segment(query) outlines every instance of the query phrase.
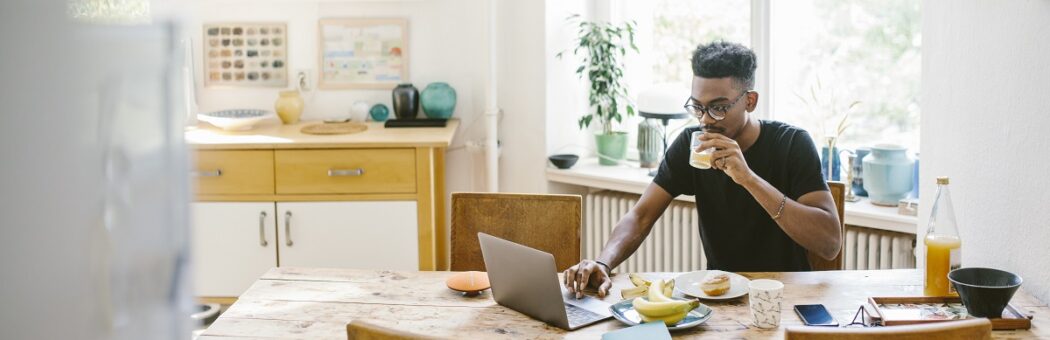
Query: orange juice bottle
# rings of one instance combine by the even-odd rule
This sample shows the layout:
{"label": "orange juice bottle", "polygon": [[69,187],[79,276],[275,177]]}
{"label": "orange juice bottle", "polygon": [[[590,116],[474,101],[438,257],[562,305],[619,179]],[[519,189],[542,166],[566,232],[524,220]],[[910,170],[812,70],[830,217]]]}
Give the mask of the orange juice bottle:
{"label": "orange juice bottle", "polygon": [[958,269],[961,265],[961,240],[959,235],[948,188],[949,181],[948,177],[939,177],[937,180],[938,188],[931,214],[924,242],[927,248],[926,253],[926,262],[924,292],[925,296],[957,296],[955,289],[948,281],[947,275],[951,270]]}

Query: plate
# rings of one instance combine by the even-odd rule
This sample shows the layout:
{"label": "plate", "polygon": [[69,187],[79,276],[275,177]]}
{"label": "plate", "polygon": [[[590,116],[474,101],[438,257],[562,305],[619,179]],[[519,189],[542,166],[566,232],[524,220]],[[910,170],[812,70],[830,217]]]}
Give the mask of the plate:
{"label": "plate", "polygon": [[[619,302],[610,306],[610,312],[616,319],[628,325],[632,326],[637,325],[642,322],[641,318],[633,306],[632,299],[628,299]],[[701,303],[697,308],[689,312],[687,316],[676,324],[672,326],[668,326],[668,330],[677,330],[691,328],[701,324],[711,318],[713,310],[709,307]],[[677,300],[686,300],[681,298],[673,298]]]}
{"label": "plate", "polygon": [[207,122],[225,130],[247,130],[252,128],[256,123],[274,116],[274,113],[270,111],[250,109],[234,109],[232,110],[226,110],[204,113],[199,113],[197,116],[198,120]]}
{"label": "plate", "polygon": [[[675,290],[679,291],[686,295],[709,300],[725,300],[737,298],[748,294],[748,285],[750,280],[745,277],[735,273],[716,270],[703,270],[683,274],[675,278]],[[700,287],[702,283],[709,275],[716,275],[720,273],[724,273],[728,275],[730,279],[730,289],[725,294],[717,296],[711,296],[704,293]]]}

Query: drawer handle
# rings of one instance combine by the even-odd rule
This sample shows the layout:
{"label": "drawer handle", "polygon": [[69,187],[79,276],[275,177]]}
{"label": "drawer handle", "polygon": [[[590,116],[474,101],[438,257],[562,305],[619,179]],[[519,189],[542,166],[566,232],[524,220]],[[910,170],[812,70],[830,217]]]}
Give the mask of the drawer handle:
{"label": "drawer handle", "polygon": [[267,214],[265,211],[261,211],[259,218],[259,230],[260,246],[267,247],[268,243],[265,238],[265,221]]}
{"label": "drawer handle", "polygon": [[191,176],[196,177],[218,177],[222,175],[222,170],[220,169],[214,169],[216,170],[208,171],[193,171],[191,172]]}
{"label": "drawer handle", "polygon": [[328,176],[332,177],[347,176],[361,176],[365,173],[363,168],[358,168],[349,170],[343,169],[328,169]]}
{"label": "drawer handle", "polygon": [[290,211],[286,211],[285,218],[286,243],[286,247],[287,246],[291,247],[293,244],[291,237],[290,228],[291,224],[290,221],[292,216],[292,212]]}

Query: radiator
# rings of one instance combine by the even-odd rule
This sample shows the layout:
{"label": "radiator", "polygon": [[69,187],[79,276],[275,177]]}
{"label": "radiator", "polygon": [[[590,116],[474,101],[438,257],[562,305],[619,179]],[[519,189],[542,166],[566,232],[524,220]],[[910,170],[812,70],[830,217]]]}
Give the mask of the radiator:
{"label": "radiator", "polygon": [[[685,272],[705,269],[707,263],[698,232],[698,216],[694,203],[675,200],[656,222],[650,234],[634,254],[616,268],[616,272]],[[914,235],[853,226],[847,226],[844,255],[845,269],[885,269],[914,268]],[[596,258],[610,237],[615,224],[637,203],[639,195],[612,191],[598,191],[587,195],[585,200],[584,229],[582,233],[582,257],[591,259]]]}

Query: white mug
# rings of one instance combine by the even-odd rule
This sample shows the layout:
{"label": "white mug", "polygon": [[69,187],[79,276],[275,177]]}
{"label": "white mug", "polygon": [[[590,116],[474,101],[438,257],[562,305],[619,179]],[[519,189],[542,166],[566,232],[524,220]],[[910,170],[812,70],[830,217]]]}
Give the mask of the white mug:
{"label": "white mug", "polygon": [[783,298],[783,283],[775,280],[760,279],[750,281],[749,286],[749,301],[750,311],[754,325],[758,327],[767,329],[779,327],[781,316],[781,310]]}

